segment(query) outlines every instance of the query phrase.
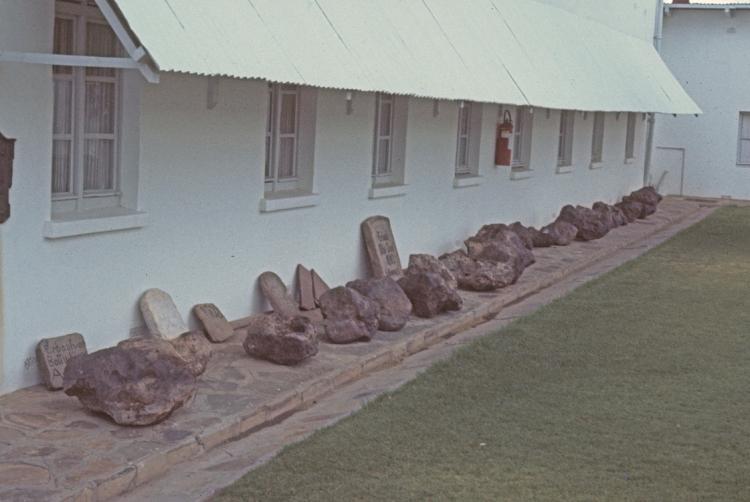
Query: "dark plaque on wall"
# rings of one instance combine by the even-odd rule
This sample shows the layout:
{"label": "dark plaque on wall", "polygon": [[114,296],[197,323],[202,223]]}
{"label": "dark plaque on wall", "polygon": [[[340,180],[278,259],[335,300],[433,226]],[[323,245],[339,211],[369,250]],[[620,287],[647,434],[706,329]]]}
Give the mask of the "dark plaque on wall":
{"label": "dark plaque on wall", "polygon": [[12,183],[12,173],[14,153],[14,146],[15,140],[8,139],[0,133],[0,223],[7,221],[10,216],[9,194]]}

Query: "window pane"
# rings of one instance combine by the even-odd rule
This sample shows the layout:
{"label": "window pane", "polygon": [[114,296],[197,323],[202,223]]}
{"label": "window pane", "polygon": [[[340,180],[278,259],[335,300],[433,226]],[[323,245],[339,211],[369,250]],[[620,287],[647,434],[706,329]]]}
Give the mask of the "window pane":
{"label": "window pane", "polygon": [[461,110],[460,108],[460,120],[459,129],[461,135],[468,135],[469,131],[471,111],[471,105],[467,102]]}
{"label": "window pane", "polygon": [[392,112],[392,103],[385,101],[381,102],[379,130],[379,135],[382,137],[387,137],[391,136]]}
{"label": "window pane", "polygon": [[54,99],[53,122],[53,134],[72,134],[72,116],[73,82],[70,80],[60,80],[56,79],[54,82]]}
{"label": "window pane", "polygon": [[53,143],[52,166],[52,193],[55,194],[67,193],[71,192],[70,181],[71,157],[72,150],[70,141],[66,140],[55,140]]}
{"label": "window pane", "polygon": [[[107,24],[87,23],[86,28],[86,56],[116,57],[120,54],[119,47],[119,43],[114,33]],[[116,75],[116,70],[112,69],[92,68],[86,68],[86,74],[90,76],[107,76],[112,77]]]}
{"label": "window pane", "polygon": [[279,179],[291,178],[295,177],[295,142],[294,138],[280,138],[279,147],[278,174]]}
{"label": "window pane", "polygon": [[[53,54],[65,54],[69,55],[74,53],[74,21],[71,19],[56,18],[54,26]],[[72,74],[72,67],[54,66],[52,72],[60,74]]]}
{"label": "window pane", "polygon": [[114,141],[110,140],[86,140],[84,150],[84,191],[114,190]]}
{"label": "window pane", "polygon": [[390,159],[390,140],[386,139],[379,140],[378,150],[377,173],[378,175],[382,175],[389,174],[391,170]]}
{"label": "window pane", "polygon": [[293,94],[283,94],[281,100],[281,112],[279,130],[281,134],[296,134],[297,105],[297,96]]}
{"label": "window pane", "polygon": [[741,130],[740,137],[743,139],[750,139],[750,113],[741,113],[740,120],[741,118]]}
{"label": "window pane", "polygon": [[744,139],[740,141],[740,145],[739,162],[745,164],[750,164],[750,140]]}
{"label": "window pane", "polygon": [[464,167],[468,165],[468,138],[464,138],[459,139],[458,156],[458,167]]}
{"label": "window pane", "polygon": [[113,83],[100,82],[86,82],[85,111],[85,124],[84,128],[86,133],[95,134],[114,134],[115,114],[116,105],[115,86]]}
{"label": "window pane", "polygon": [[265,147],[266,147],[265,170],[265,178],[267,179],[272,178],[273,175],[271,167],[271,151],[272,145],[271,136],[267,134],[266,138],[266,142]]}

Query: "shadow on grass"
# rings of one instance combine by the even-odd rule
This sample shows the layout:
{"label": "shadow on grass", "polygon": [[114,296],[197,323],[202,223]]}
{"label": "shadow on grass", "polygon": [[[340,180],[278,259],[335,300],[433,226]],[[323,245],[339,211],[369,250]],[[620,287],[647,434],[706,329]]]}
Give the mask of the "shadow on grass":
{"label": "shadow on grass", "polygon": [[725,208],[644,256],[589,283],[557,301],[462,350],[397,391],[373,402],[360,412],[292,447],[224,491],[218,500],[603,500],[750,500],[750,260],[750,208]]}

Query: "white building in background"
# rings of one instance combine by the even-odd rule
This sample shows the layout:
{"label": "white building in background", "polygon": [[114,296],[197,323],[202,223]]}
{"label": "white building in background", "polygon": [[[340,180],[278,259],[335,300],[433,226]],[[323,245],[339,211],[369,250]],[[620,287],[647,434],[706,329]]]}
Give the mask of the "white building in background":
{"label": "white building in background", "polygon": [[[16,140],[10,219],[1,226],[0,393],[38,382],[34,349],[39,339],[79,331],[92,351],[105,347],[143,329],[137,301],[144,290],[155,286],[169,292],[186,318],[195,303],[215,302],[229,318],[239,318],[265,308],[255,280],[265,270],[277,271],[290,284],[297,262],[316,268],[331,285],[368,274],[358,224],[376,213],[390,217],[402,258],[419,251],[437,254],[452,250],[485,223],[516,221],[539,226],[553,220],[564,203],[613,202],[643,183],[647,113],[694,114],[700,111],[668,71],[651,44],[656,9],[652,0],[617,2],[617,16],[603,11],[598,1],[466,0],[211,0],[0,0],[0,133]],[[496,152],[498,125],[509,117],[515,124],[508,151]]]}
{"label": "white building in background", "polygon": [[668,66],[705,113],[700,116],[661,116],[657,121],[652,172],[652,180],[666,193],[700,196],[750,199],[750,84],[750,4],[674,4],[665,6],[661,54]]}

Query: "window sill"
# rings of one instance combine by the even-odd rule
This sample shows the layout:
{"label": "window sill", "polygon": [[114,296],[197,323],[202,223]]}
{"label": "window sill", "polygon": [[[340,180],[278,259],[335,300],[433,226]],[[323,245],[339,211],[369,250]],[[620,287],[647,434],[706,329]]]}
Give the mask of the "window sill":
{"label": "window sill", "polygon": [[320,194],[305,192],[307,193],[293,192],[288,193],[280,192],[273,194],[268,193],[261,199],[260,206],[260,211],[265,213],[304,208],[317,206],[320,202]]}
{"label": "window sill", "polygon": [[510,179],[514,181],[529,179],[533,177],[533,170],[528,168],[523,169],[512,169],[510,175]]}
{"label": "window sill", "polygon": [[635,164],[635,158],[626,158],[624,162],[625,165],[630,165]]}
{"label": "window sill", "polygon": [[62,213],[53,216],[51,220],[44,223],[43,236],[47,239],[59,239],[78,236],[135,229],[145,227],[148,223],[148,214],[123,208],[107,208],[80,212]]}
{"label": "window sill", "polygon": [[377,186],[370,188],[369,195],[369,199],[378,199],[396,197],[405,196],[408,192],[408,185],[402,184],[396,185],[387,185]]}
{"label": "window sill", "polygon": [[604,167],[604,163],[602,162],[592,162],[589,166],[589,168],[593,170],[596,169],[600,169]]}
{"label": "window sill", "polygon": [[462,188],[478,186],[482,185],[484,182],[484,177],[477,175],[461,175],[455,177],[453,183],[454,188]]}
{"label": "window sill", "polygon": [[557,174],[566,174],[571,173],[575,170],[574,169],[572,165],[558,165],[556,171]]}

